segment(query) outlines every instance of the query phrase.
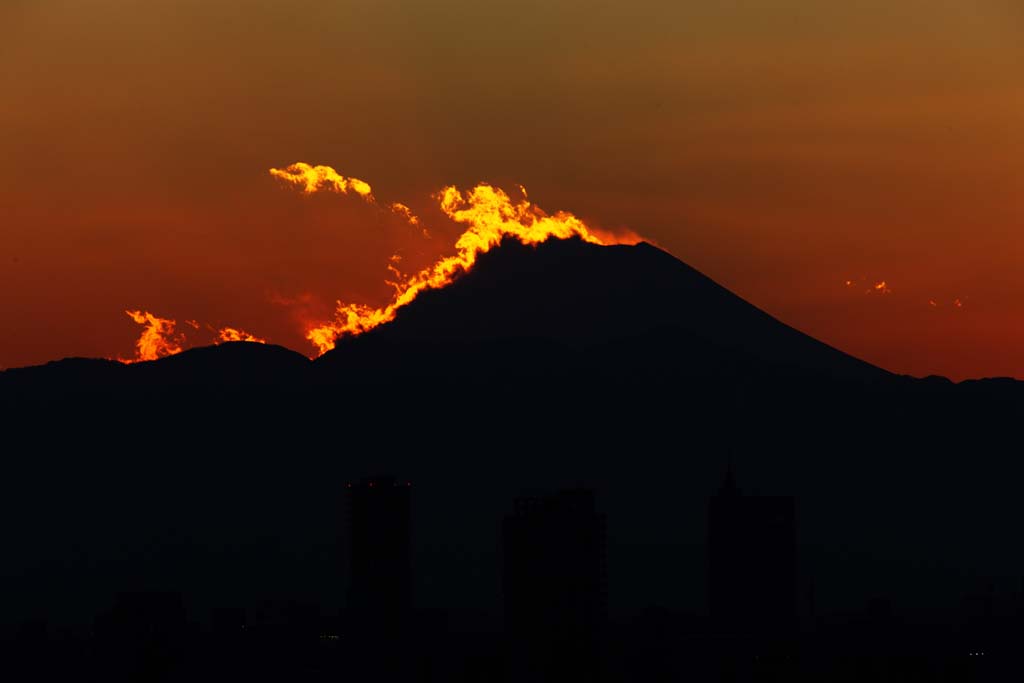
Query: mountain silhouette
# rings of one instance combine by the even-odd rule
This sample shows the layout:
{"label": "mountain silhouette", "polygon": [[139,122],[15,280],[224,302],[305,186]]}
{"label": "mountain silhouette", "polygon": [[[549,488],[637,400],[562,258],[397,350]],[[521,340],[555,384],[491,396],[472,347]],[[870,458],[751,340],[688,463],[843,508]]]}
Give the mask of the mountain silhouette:
{"label": "mountain silhouette", "polygon": [[475,268],[446,290],[428,292],[413,303],[394,324],[379,329],[380,337],[396,339],[484,339],[522,336],[552,338],[577,347],[648,334],[667,328],[684,331],[710,344],[751,354],[776,364],[864,377],[880,375],[880,370],[805,336],[757,309],[676,258],[649,244],[600,246],[576,240],[553,240],[533,247],[511,240],[481,257]]}
{"label": "mountain silhouette", "polygon": [[[781,371],[867,381],[884,380],[892,375],[803,334],[759,310],[668,253],[649,244],[602,246],[576,239],[550,240],[539,245],[526,245],[509,238],[500,247],[480,255],[474,268],[446,288],[426,291],[399,312],[395,320],[355,339],[345,339],[316,362],[322,368],[353,368],[346,354],[359,354],[361,363],[372,357],[374,344],[386,350],[382,357],[394,359],[399,348],[443,355],[446,349],[457,348],[464,353],[475,345],[498,362],[517,362],[508,356],[522,352],[527,362],[516,363],[526,369],[540,362],[543,366],[573,364],[634,366],[644,364],[692,372],[725,365],[762,365]],[[555,363],[543,363],[556,345],[564,349]]]}

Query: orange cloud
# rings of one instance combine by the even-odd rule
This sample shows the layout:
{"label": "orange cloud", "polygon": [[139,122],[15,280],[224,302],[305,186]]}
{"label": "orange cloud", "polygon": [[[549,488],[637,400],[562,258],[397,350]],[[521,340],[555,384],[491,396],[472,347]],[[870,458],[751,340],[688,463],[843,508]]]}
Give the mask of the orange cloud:
{"label": "orange cloud", "polygon": [[216,331],[218,336],[215,343],[234,342],[243,341],[263,344],[267,343],[265,339],[253,335],[243,330],[229,327],[225,327]]}
{"label": "orange cloud", "polygon": [[[431,266],[411,275],[401,274],[393,257],[389,268],[398,280],[388,282],[396,289],[392,301],[381,307],[338,301],[333,319],[310,327],[305,336],[321,354],[333,348],[339,336],[359,334],[393,320],[397,310],[414,300],[422,290],[446,286],[461,273],[471,268],[480,254],[489,251],[508,236],[527,244],[536,244],[551,238],[561,239],[576,237],[597,244],[634,243],[641,240],[638,235],[620,236],[594,231],[572,213],[562,212],[550,215],[529,202],[524,187],[521,200],[515,202],[502,189],[486,184],[480,184],[464,193],[453,186],[446,187],[434,196],[442,212],[455,222],[467,226],[454,245],[455,254],[441,258]],[[271,174],[288,180],[308,193],[324,189],[337,191],[341,179],[350,185],[350,180],[330,168],[298,162],[284,170],[270,169]],[[392,210],[403,215],[413,226],[420,224],[404,204],[393,203]],[[366,197],[370,193],[366,184]]]}
{"label": "orange cloud", "polygon": [[129,363],[154,360],[166,356],[180,353],[185,339],[183,334],[175,335],[175,320],[157,317],[147,311],[135,310],[125,310],[126,314],[136,323],[145,326],[136,343],[136,357],[132,359],[119,359],[123,362]]}
{"label": "orange cloud", "polygon": [[302,186],[304,193],[311,194],[324,189],[340,193],[347,194],[350,190],[359,195],[368,201],[374,202],[371,186],[366,182],[357,178],[341,176],[332,167],[319,165],[315,166],[302,162],[298,162],[281,169],[273,168],[269,171],[271,175],[282,179],[293,184]]}

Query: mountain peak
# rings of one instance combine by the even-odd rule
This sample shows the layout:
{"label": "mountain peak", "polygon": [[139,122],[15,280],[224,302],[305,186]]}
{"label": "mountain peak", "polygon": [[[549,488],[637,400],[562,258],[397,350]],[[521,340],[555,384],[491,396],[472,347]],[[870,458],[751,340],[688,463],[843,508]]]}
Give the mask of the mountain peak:
{"label": "mountain peak", "polygon": [[[399,312],[395,320],[364,335],[367,343],[473,343],[525,338],[549,340],[577,350],[632,340],[648,340],[653,336],[687,337],[699,345],[714,349],[717,356],[731,353],[757,363],[844,378],[880,379],[888,373],[813,339],[784,324],[741,299],[669,253],[649,244],[603,246],[568,238],[527,246],[513,239],[480,256],[474,268],[443,289],[428,290]],[[346,339],[324,358],[346,352],[355,340]],[[671,354],[670,347],[657,350]]]}

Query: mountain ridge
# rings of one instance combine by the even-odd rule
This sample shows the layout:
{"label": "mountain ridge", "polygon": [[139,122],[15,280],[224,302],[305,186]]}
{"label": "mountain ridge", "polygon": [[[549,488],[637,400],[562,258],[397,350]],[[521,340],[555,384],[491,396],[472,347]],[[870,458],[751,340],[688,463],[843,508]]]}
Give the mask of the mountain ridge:
{"label": "mountain ridge", "polygon": [[472,367],[492,378],[500,371],[564,375],[566,371],[629,374],[631,365],[683,375],[749,372],[783,376],[788,373],[828,380],[880,383],[911,381],[935,387],[943,380],[957,386],[971,382],[1015,392],[1023,384],[1011,378],[980,378],[957,383],[938,377],[918,378],[891,373],[803,333],[754,306],[668,252],[646,242],[630,245],[594,245],[578,239],[550,240],[535,246],[510,239],[480,257],[474,267],[443,288],[427,290],[397,313],[395,320],[358,336],[339,339],[336,348],[313,360],[285,347],[242,342],[196,347],[161,359],[126,365],[114,360],[70,358],[0,372],[0,388],[37,388],[209,384],[238,385],[370,381],[403,375],[436,378]]}

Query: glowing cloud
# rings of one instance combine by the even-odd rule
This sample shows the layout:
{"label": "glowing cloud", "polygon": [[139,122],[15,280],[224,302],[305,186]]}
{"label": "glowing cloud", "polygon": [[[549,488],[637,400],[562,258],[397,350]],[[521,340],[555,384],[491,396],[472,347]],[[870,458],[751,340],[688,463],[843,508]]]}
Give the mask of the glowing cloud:
{"label": "glowing cloud", "polygon": [[419,218],[413,214],[410,208],[404,204],[396,202],[390,205],[391,211],[405,218],[410,225],[421,230],[421,233],[424,238],[430,238],[430,234],[428,230],[422,226]]}
{"label": "glowing cloud", "polygon": [[253,335],[243,330],[228,327],[217,330],[217,338],[215,343],[236,342],[242,341],[247,342],[251,342],[263,344],[267,343],[265,339]]}
{"label": "glowing cloud", "polygon": [[332,167],[319,165],[315,166],[301,162],[297,162],[283,169],[272,168],[269,172],[273,176],[303,187],[303,192],[309,194],[325,189],[343,194],[347,194],[350,190],[370,202],[374,202],[371,187],[368,183],[357,178],[347,177],[338,174]]}
{"label": "glowing cloud", "polygon": [[[393,300],[381,307],[338,301],[331,321],[306,323],[305,335],[321,355],[334,347],[338,338],[362,333],[394,319],[398,309],[410,303],[424,290],[444,287],[475,264],[478,256],[500,244],[503,239],[512,238],[529,245],[555,239],[577,238],[593,244],[633,244],[643,239],[635,233],[614,234],[596,230],[569,212],[548,214],[528,201],[525,188],[520,185],[521,199],[514,200],[501,189],[488,184],[480,184],[464,193],[453,186],[446,187],[434,196],[442,212],[454,222],[464,225],[465,229],[455,242],[453,253],[438,260],[432,265],[412,274],[403,273],[399,268],[400,255],[392,256],[387,267],[394,279],[384,281],[394,289]],[[269,173],[308,194],[324,191],[345,194],[353,193],[368,203],[399,216],[429,239],[430,234],[407,205],[402,203],[378,204],[369,182],[342,175],[329,166],[297,162],[284,168],[270,168]],[[119,360],[127,363],[152,360],[182,352],[186,335],[175,332],[175,322],[140,310],[128,310],[127,315],[145,328],[136,343],[136,358]],[[207,327],[215,335],[214,343],[241,341],[266,343],[265,339],[233,327]],[[184,323],[197,330],[201,327],[197,321],[189,319]]]}
{"label": "glowing cloud", "polygon": [[132,359],[120,359],[126,363],[155,360],[159,358],[181,352],[184,335],[175,335],[175,320],[160,318],[146,311],[134,310],[125,310],[126,314],[136,323],[145,327],[136,343],[136,357]]}
{"label": "glowing cloud", "polygon": [[[574,215],[564,212],[549,215],[528,201],[524,189],[522,200],[514,201],[502,190],[487,184],[480,184],[464,193],[453,186],[446,187],[435,196],[442,211],[454,221],[468,226],[454,244],[455,253],[414,274],[402,275],[392,259],[390,270],[399,280],[389,282],[395,289],[394,299],[386,305],[378,308],[361,304],[338,302],[333,320],[310,326],[305,336],[322,353],[334,348],[337,339],[342,336],[360,334],[394,319],[397,310],[411,302],[424,290],[443,287],[473,266],[479,254],[489,251],[508,236],[527,244],[537,244],[552,238],[563,239],[574,237],[596,244],[634,243],[640,240],[634,233],[624,238],[595,232]],[[320,179],[346,179],[328,166],[313,166],[300,162],[290,166],[284,171],[270,169],[271,174],[302,186],[307,193],[336,188],[336,181]],[[392,210],[405,216],[410,224],[418,226],[420,221],[402,204],[391,204]]]}
{"label": "glowing cloud", "polygon": [[[964,309],[967,297],[959,297],[948,301],[949,304],[953,309],[960,310]],[[935,299],[930,299],[927,304],[933,308],[941,308],[945,306],[946,301],[938,301]]]}
{"label": "glowing cloud", "polygon": [[[183,333],[175,333],[176,320],[161,318],[147,311],[135,310],[127,310],[126,313],[134,322],[145,327],[136,342],[136,354],[134,358],[118,358],[119,361],[127,364],[155,360],[182,352],[187,339]],[[206,325],[207,329],[214,333],[214,344],[242,341],[266,344],[266,340],[239,329],[230,327],[216,328]],[[185,324],[197,330],[202,327],[196,320],[184,320]]]}
{"label": "glowing cloud", "polygon": [[[879,281],[868,280],[868,285],[864,292],[866,294],[871,295],[875,294],[880,295],[887,295],[892,293],[892,291],[885,280]],[[858,287],[858,281],[851,279],[844,280],[844,285],[848,288]]]}

